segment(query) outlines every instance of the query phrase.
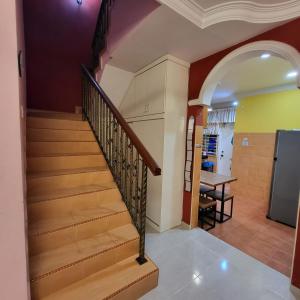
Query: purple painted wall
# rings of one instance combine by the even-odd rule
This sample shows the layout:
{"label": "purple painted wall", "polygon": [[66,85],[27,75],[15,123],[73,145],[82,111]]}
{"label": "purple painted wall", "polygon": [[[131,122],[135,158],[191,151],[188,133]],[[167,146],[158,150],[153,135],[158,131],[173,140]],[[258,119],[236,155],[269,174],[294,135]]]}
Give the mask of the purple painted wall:
{"label": "purple painted wall", "polygon": [[[73,112],[76,106],[81,106],[81,88],[80,63],[90,63],[91,53],[91,45],[101,1],[97,0],[83,0],[83,5],[78,5],[76,0],[52,0],[48,1],[34,0],[25,0],[24,5],[25,29],[27,60],[27,96],[29,108]],[[110,56],[111,51],[117,47],[119,41],[146,16],[160,5],[154,0],[115,0],[111,18],[111,26],[108,37],[108,46],[101,60],[106,63]]]}
{"label": "purple painted wall", "polygon": [[52,0],[48,1],[34,0],[25,0],[24,6],[27,70],[27,96],[29,108],[74,112],[75,106],[81,104],[81,88],[80,63],[89,63],[91,58],[91,45],[101,1],[97,0],[84,0],[82,5],[78,5],[76,0]]}

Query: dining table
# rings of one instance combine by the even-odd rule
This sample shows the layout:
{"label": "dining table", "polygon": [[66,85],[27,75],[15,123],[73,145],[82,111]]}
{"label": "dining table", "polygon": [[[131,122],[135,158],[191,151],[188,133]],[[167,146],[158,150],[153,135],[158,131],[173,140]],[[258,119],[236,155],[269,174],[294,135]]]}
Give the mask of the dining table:
{"label": "dining table", "polygon": [[215,173],[202,170],[201,173],[200,179],[200,183],[204,184],[213,188],[216,190],[218,186],[222,186],[221,195],[220,199],[217,199],[221,201],[221,210],[219,211],[220,217],[217,221],[222,224],[224,221],[225,198],[225,190],[226,184],[233,182],[237,180],[237,178],[233,176],[227,176]]}

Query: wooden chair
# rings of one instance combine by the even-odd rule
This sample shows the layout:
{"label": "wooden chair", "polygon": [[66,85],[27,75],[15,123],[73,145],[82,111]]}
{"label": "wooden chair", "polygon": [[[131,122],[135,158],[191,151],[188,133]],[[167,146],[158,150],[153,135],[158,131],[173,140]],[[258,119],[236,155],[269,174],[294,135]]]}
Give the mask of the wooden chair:
{"label": "wooden chair", "polygon": [[198,216],[199,222],[199,226],[207,231],[215,227],[216,221],[216,208],[217,202],[206,197],[200,195],[199,200],[199,218]]}

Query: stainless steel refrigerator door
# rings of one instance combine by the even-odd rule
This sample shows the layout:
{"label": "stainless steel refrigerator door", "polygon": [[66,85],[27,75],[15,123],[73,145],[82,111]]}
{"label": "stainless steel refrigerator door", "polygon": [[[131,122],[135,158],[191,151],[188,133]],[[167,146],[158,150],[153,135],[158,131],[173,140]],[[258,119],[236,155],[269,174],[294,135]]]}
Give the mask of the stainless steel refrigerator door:
{"label": "stainless steel refrigerator door", "polygon": [[299,201],[300,179],[300,131],[287,131],[279,130],[277,134],[275,154],[274,160],[273,175],[270,198],[269,217],[274,220],[287,224],[294,227],[296,226],[298,202]]}

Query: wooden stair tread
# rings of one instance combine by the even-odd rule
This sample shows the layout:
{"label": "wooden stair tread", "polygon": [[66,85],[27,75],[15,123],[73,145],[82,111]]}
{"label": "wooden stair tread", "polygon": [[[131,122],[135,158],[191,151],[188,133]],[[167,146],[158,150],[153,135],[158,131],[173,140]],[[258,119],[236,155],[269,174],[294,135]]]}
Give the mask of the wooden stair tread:
{"label": "wooden stair tread", "polygon": [[44,192],[40,194],[35,195],[31,195],[27,196],[28,202],[37,202],[67,197],[77,195],[94,192],[101,191],[109,189],[113,189],[117,187],[115,183],[113,182],[105,182],[107,183],[103,183],[96,185],[85,185],[77,187],[64,189],[55,190],[49,191],[46,193]]}
{"label": "wooden stair tread", "polygon": [[82,173],[95,172],[102,171],[106,171],[109,169],[106,167],[88,167],[88,168],[68,169],[51,171],[47,171],[31,172],[27,172],[28,179],[29,178],[47,177],[54,176],[64,175],[71,174]]}
{"label": "wooden stair tread", "polygon": [[51,157],[68,156],[81,156],[98,155],[103,155],[100,151],[94,152],[85,152],[71,153],[73,152],[67,153],[58,153],[40,154],[28,154],[27,156],[28,158],[39,157]]}
{"label": "wooden stair tread", "polygon": [[67,287],[47,297],[43,298],[45,300],[85,300],[87,299],[92,300],[109,299],[116,295],[117,295],[129,287],[134,285],[146,278],[152,275],[158,275],[158,269],[154,263],[147,257],[148,262],[140,266],[136,261],[137,254],[119,262],[114,265],[96,273]]}
{"label": "wooden stair tread", "polygon": [[41,253],[30,258],[30,263],[31,267],[30,272],[31,280],[37,280],[54,272],[58,271],[62,268],[72,267],[71,266],[91,257],[113,249],[130,241],[137,240],[139,236],[135,228],[131,223],[123,226],[115,228],[106,232],[97,234],[90,238],[78,240],[75,242],[53,250]]}
{"label": "wooden stair tread", "polygon": [[28,110],[27,112],[27,116],[32,117],[47,118],[54,119],[73,120],[82,121],[82,114],[69,113],[61,112],[50,111],[36,110]]}
{"label": "wooden stair tread", "polygon": [[68,215],[64,215],[58,216],[36,221],[29,223],[29,235],[39,235],[44,234],[66,228],[83,223],[94,220],[102,218],[111,216],[115,214],[127,211],[126,204],[122,201],[109,201],[99,203],[97,207],[88,208],[84,209],[72,209]]}
{"label": "wooden stair tread", "polygon": [[90,127],[87,121],[77,120],[56,119],[52,118],[43,117],[35,116],[31,116],[33,117],[28,117],[27,120],[26,124],[27,128],[31,128],[50,129],[61,129],[80,130],[89,131]]}

